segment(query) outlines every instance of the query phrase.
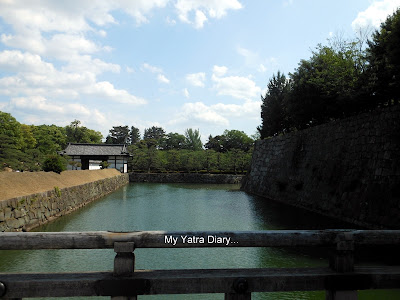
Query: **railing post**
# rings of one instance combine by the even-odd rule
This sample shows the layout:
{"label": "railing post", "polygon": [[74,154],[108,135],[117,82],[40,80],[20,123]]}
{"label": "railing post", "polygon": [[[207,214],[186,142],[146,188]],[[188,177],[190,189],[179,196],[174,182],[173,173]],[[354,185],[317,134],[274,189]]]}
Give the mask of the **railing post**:
{"label": "railing post", "polygon": [[224,299],[227,300],[251,300],[251,293],[247,291],[248,289],[248,281],[244,278],[237,278],[233,283],[233,290],[237,293],[226,293]]}
{"label": "railing post", "polygon": [[[337,272],[345,273],[354,271],[354,243],[352,233],[345,233],[343,234],[339,234],[337,238],[335,251],[330,261],[330,268]],[[326,300],[357,300],[358,298],[357,290],[335,290],[331,289],[326,291]]]}
{"label": "railing post", "polygon": [[[113,275],[116,277],[129,277],[133,276],[134,270],[135,260],[135,256],[133,252],[135,248],[134,242],[114,242],[114,252],[117,253],[114,260],[114,270]],[[111,299],[114,300],[137,300],[137,295],[125,295],[123,296],[112,296]]]}

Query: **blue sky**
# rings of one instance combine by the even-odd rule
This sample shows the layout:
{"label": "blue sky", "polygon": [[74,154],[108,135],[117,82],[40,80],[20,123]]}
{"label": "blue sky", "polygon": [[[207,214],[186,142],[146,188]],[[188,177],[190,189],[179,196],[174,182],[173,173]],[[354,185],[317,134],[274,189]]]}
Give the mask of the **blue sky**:
{"label": "blue sky", "polygon": [[204,142],[209,135],[221,134],[226,129],[238,129],[252,136],[260,122],[260,95],[265,93],[269,78],[279,70],[287,74],[294,71],[301,59],[308,59],[313,48],[319,43],[326,44],[329,37],[338,33],[349,39],[353,38],[358,28],[378,28],[380,23],[400,5],[400,0],[342,0],[328,1],[306,0],[125,0],[73,0],[65,1],[43,0],[22,1],[14,0],[0,0],[0,110],[12,114],[19,122],[27,124],[55,124],[63,127],[78,118],[84,126],[100,131],[105,137],[112,126],[126,125],[138,127],[142,134],[144,129],[153,126],[162,126],[166,132],[184,133],[187,128],[199,129]]}

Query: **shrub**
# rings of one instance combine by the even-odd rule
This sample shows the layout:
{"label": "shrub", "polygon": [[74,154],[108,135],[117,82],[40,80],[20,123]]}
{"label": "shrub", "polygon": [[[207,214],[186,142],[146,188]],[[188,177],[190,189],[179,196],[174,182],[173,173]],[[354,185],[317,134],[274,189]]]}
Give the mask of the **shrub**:
{"label": "shrub", "polygon": [[60,173],[65,170],[66,170],[66,160],[62,157],[58,155],[48,155],[45,159],[43,163],[43,167],[42,167],[44,171],[48,172],[52,171],[56,173]]}
{"label": "shrub", "polygon": [[110,164],[106,161],[102,161],[100,164],[101,169],[107,169],[108,168]]}

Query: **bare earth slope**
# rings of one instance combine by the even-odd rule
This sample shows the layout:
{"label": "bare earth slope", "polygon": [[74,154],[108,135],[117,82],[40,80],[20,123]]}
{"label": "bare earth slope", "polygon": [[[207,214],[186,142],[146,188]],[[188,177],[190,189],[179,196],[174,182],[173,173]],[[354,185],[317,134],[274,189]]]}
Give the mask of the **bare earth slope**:
{"label": "bare earth slope", "polygon": [[87,183],[119,175],[122,173],[115,169],[106,169],[104,170],[97,170],[65,171],[60,174],[52,172],[0,172],[0,200],[3,200],[33,194],[50,190],[53,190],[56,186],[60,188],[68,187]]}

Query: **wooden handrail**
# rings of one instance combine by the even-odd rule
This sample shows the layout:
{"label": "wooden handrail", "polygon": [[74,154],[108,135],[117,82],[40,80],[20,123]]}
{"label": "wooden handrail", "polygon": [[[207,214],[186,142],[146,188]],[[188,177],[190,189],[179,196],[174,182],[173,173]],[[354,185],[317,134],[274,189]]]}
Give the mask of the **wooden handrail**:
{"label": "wooden handrail", "polygon": [[[0,232],[0,250],[53,249],[100,249],[113,248],[115,242],[133,242],[136,248],[189,248],[212,247],[262,247],[331,246],[336,244],[337,240],[346,236],[351,238],[357,245],[400,245],[400,230],[273,230],[269,231],[151,231],[121,232],[98,231],[92,232]],[[170,237],[177,239],[175,245]]]}
{"label": "wooden handrail", "polygon": [[[0,273],[0,299],[20,299],[24,297],[63,297],[86,296],[111,296],[111,299],[136,299],[137,295],[166,294],[224,293],[226,300],[251,299],[251,292],[326,290],[327,300],[357,299],[357,289],[400,289],[400,266],[372,267],[354,267],[354,248],[358,245],[400,245],[400,230],[334,230],[234,231],[198,231],[194,232],[176,231],[95,232],[0,232],[0,250],[23,249],[94,249],[113,248],[116,253],[113,272],[104,272],[17,274]],[[133,252],[137,248],[179,248],[202,247],[297,247],[299,246],[318,247],[329,246],[335,249],[328,268],[281,268],[190,270],[134,270],[135,256]]]}

